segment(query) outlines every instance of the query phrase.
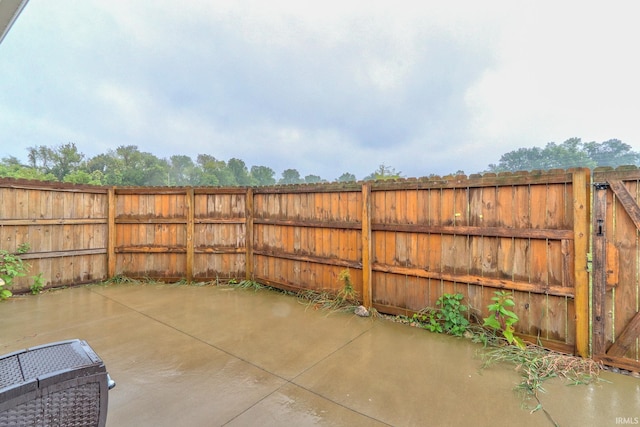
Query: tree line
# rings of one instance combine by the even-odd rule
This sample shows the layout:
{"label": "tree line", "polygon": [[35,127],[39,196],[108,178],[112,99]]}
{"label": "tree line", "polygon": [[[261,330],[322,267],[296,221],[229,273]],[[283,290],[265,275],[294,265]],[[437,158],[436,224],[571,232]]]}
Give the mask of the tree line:
{"label": "tree line", "polygon": [[580,138],[571,138],[560,144],[551,141],[544,147],[522,148],[503,154],[497,164],[490,164],[487,171],[491,172],[566,169],[576,167],[586,167],[590,168],[601,167],[614,167],[626,165],[640,166],[640,153],[633,151],[631,146],[617,139],[610,139],[601,143],[593,142],[582,142]]}
{"label": "tree line", "polygon": [[[205,154],[198,155],[195,161],[187,155],[175,155],[168,158],[159,158],[151,153],[140,151],[136,145],[121,146],[104,154],[88,158],[78,150],[74,143],[68,143],[56,147],[38,146],[28,148],[27,164],[23,164],[20,160],[12,156],[3,158],[0,164],[0,176],[6,177],[65,182],[69,183],[99,185],[136,186],[259,186],[264,185],[326,182],[320,176],[312,175],[302,177],[296,169],[285,169],[280,179],[276,179],[276,172],[268,166],[253,166],[249,169],[242,159],[233,158],[227,161],[220,160],[211,155]],[[336,181],[355,181],[354,174],[344,173]]]}
{"label": "tree line", "polygon": [[[195,160],[185,155],[174,155],[166,159],[141,151],[135,145],[121,146],[90,158],[79,152],[74,142],[55,147],[41,146],[28,147],[27,164],[12,156],[3,158],[0,163],[0,177],[30,179],[95,185],[138,186],[262,186],[280,184],[320,183],[329,182],[318,175],[307,175],[302,177],[296,169],[285,169],[278,179],[274,170],[267,166],[254,166],[250,168],[240,159],[220,160],[209,154],[199,154]],[[497,164],[490,164],[484,172],[522,171],[531,170],[565,169],[573,167],[586,167],[632,165],[640,165],[640,153],[633,151],[631,146],[616,139],[611,139],[600,143],[592,142],[583,143],[580,138],[571,138],[560,144],[550,142],[544,147],[522,148],[503,154]],[[389,166],[382,164],[363,180],[376,180],[403,178],[402,173]],[[345,172],[332,182],[347,182],[356,181],[355,174]],[[465,174],[459,170],[454,174]]]}

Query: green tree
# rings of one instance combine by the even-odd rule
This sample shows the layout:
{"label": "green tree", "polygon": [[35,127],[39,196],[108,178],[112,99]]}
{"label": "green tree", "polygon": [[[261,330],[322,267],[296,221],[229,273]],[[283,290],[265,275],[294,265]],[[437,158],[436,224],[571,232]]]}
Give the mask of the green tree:
{"label": "green tree", "polygon": [[541,157],[542,148],[536,147],[531,148],[520,148],[502,155],[498,164],[489,164],[489,171],[494,172],[532,170],[537,168],[534,166],[539,164],[539,160]]}
{"label": "green tree", "polygon": [[218,186],[235,186],[237,183],[233,174],[229,169],[224,161],[218,160],[213,156],[205,154],[200,154],[197,158],[197,162],[200,166],[202,170],[201,185]]}
{"label": "green tree", "polygon": [[583,149],[583,145],[580,138],[571,138],[559,145],[552,142],[547,144],[544,151],[546,165],[542,169],[546,169],[580,167],[595,167],[595,163],[591,160],[587,154]]}
{"label": "green tree", "polygon": [[45,181],[55,181],[55,177],[50,173],[44,173],[34,168],[29,167],[14,163],[10,163],[8,164],[3,162],[0,166],[0,177]]}
{"label": "green tree", "polygon": [[244,161],[236,158],[231,158],[227,163],[227,167],[232,174],[237,185],[244,186],[250,186],[254,183],[246,165]]}
{"label": "green tree", "polygon": [[282,177],[279,181],[279,184],[299,184],[304,182],[304,181],[300,176],[299,172],[295,169],[287,169],[282,172]]}
{"label": "green tree", "polygon": [[1,163],[2,165],[7,166],[24,166],[20,161],[19,159],[13,156],[10,156],[2,158]]}
{"label": "green tree", "polygon": [[336,181],[339,182],[355,182],[356,180],[356,176],[353,174],[346,172],[339,177],[338,177]]}
{"label": "green tree", "polygon": [[28,165],[33,168],[37,170],[46,174],[50,172],[51,164],[53,163],[54,151],[50,148],[46,146],[36,146],[32,147],[28,147]]}
{"label": "green tree", "polygon": [[168,162],[153,155],[153,154],[139,151],[138,147],[133,145],[121,146],[116,149],[115,156],[121,169],[123,180],[123,185],[142,186],[156,186],[167,185],[167,179],[169,168]]}
{"label": "green tree", "polygon": [[49,171],[54,174],[59,181],[63,181],[64,177],[68,174],[79,169],[82,164],[84,158],[84,154],[80,153],[74,143],[66,143],[68,144],[61,145],[51,151],[51,160],[52,164]]}
{"label": "green tree", "polygon": [[95,171],[101,171],[103,178],[103,184],[108,185],[141,186],[158,186],[167,185],[169,170],[169,163],[165,160],[157,157],[150,153],[139,151],[138,147],[134,145],[120,146],[115,151],[111,150],[106,154],[102,154],[88,160],[84,168],[91,174]]}
{"label": "green tree", "polygon": [[304,181],[306,183],[320,183],[325,182],[320,176],[316,175],[311,175],[311,174],[305,176]]}
{"label": "green tree", "polygon": [[105,185],[124,185],[123,180],[122,171],[120,167],[120,161],[113,154],[100,154],[93,157],[88,160],[85,165],[86,170],[90,175],[97,172],[101,174],[102,178],[102,183]]}
{"label": "green tree", "polygon": [[198,172],[195,164],[189,156],[183,155],[172,155],[169,160],[169,168],[167,185],[172,186],[179,186],[198,185],[200,184],[199,180],[201,176]]}
{"label": "green tree", "polygon": [[607,166],[614,167],[626,165],[639,165],[640,161],[640,153],[633,151],[631,146],[617,139],[611,139],[601,143],[589,142],[584,144],[584,150],[592,161],[594,161],[597,166]]}
{"label": "green tree", "polygon": [[276,183],[275,174],[274,170],[268,167],[264,166],[252,166],[250,173],[256,185],[263,186],[273,185]]}
{"label": "green tree", "polygon": [[579,138],[572,138],[559,145],[554,142],[549,143],[543,148],[536,147],[530,148],[523,148],[503,154],[498,164],[493,164],[489,165],[489,170],[493,172],[510,171],[533,170],[563,169],[575,167],[594,167],[595,163],[584,150],[582,142]]}
{"label": "green tree", "polygon": [[401,172],[397,172],[394,168],[381,164],[376,170],[366,177],[364,178],[366,181],[379,180],[388,180],[402,178]]}
{"label": "green tree", "polygon": [[90,173],[84,170],[76,170],[65,175],[63,182],[78,184],[103,185],[103,176],[101,172],[96,170]]}

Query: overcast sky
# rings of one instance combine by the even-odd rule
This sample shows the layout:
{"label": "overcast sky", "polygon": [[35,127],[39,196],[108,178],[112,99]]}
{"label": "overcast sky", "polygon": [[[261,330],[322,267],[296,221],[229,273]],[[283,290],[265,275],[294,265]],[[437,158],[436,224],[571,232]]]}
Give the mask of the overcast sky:
{"label": "overcast sky", "polygon": [[481,172],[507,152],[577,137],[598,143],[616,137],[640,152],[640,59],[637,45],[640,35],[635,2],[522,1],[334,1],[93,0],[30,0],[0,47],[0,157],[13,156],[26,161],[28,146],[57,146],[72,141],[88,158],[128,144],[158,156],[210,154],[221,160],[240,157],[248,166],[263,165],[275,169],[278,178],[287,167],[332,181],[346,171],[361,179],[383,163],[409,177],[447,174],[460,170],[471,173]]}

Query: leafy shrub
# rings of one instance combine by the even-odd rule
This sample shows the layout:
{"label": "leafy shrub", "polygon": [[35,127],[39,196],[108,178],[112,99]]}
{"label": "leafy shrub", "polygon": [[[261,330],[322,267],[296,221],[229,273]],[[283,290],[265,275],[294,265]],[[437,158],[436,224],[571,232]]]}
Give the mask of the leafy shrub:
{"label": "leafy shrub", "polygon": [[459,293],[455,294],[444,294],[437,300],[436,304],[438,308],[424,310],[418,313],[414,314],[413,319],[424,328],[436,333],[448,333],[455,336],[461,336],[468,330],[469,322],[463,313],[467,311],[467,307],[461,303],[464,296]]}
{"label": "leafy shrub", "polygon": [[31,294],[35,295],[41,292],[44,288],[44,279],[41,272],[38,275],[33,277],[33,282],[31,286],[30,287]]}
{"label": "leafy shrub", "polygon": [[16,255],[5,250],[0,250],[0,280],[0,300],[4,300],[12,296],[12,292],[7,288],[11,288],[14,278],[25,276],[28,269],[30,266],[21,259],[20,255],[26,253],[30,248],[27,243],[22,243],[17,249]]}
{"label": "leafy shrub", "polygon": [[519,317],[508,307],[514,307],[515,303],[513,300],[511,292],[503,291],[495,291],[495,295],[492,299],[493,303],[488,306],[490,316],[484,319],[484,325],[501,332],[509,344],[513,344],[524,349],[525,345],[521,339],[514,335],[515,329],[514,325],[519,321]]}

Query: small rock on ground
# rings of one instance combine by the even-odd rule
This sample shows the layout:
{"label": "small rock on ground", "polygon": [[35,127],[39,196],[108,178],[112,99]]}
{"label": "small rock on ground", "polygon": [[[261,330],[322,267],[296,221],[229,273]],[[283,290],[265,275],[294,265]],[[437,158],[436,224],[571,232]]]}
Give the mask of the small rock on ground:
{"label": "small rock on ground", "polygon": [[357,315],[361,317],[369,317],[369,312],[363,305],[356,307],[355,311],[353,312]]}

